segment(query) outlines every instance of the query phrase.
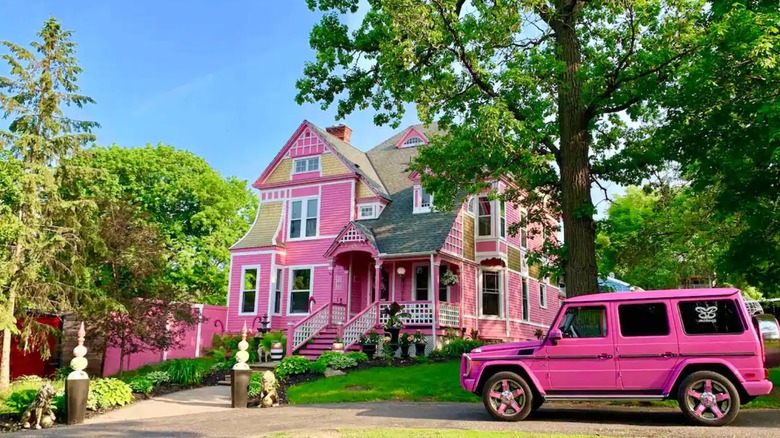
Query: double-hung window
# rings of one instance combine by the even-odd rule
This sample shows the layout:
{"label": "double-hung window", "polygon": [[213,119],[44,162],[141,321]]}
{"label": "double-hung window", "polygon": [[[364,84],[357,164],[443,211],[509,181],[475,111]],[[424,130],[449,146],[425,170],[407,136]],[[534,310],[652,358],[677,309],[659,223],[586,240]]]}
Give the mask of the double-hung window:
{"label": "double-hung window", "polygon": [[529,300],[529,293],[528,280],[523,278],[522,283],[522,319],[525,321],[529,321],[530,317]]}
{"label": "double-hung window", "polygon": [[420,192],[421,200],[421,205],[420,203],[421,208],[430,208],[432,205],[432,200],[433,198],[431,194],[427,192],[424,188],[421,188]]}
{"label": "double-hung window", "polygon": [[302,269],[295,269],[291,270],[290,297],[289,314],[305,314],[309,311],[308,307],[312,289],[313,277],[313,268],[304,268]]}
{"label": "double-hung window", "polygon": [[294,173],[302,173],[318,171],[320,170],[320,159],[317,155],[317,157],[302,158],[294,160]]}
{"label": "double-hung window", "polygon": [[494,271],[482,271],[482,289],[481,293],[482,309],[481,315],[485,316],[501,316],[501,276],[500,272]]}
{"label": "double-hung window", "polygon": [[499,232],[501,237],[504,238],[506,237],[506,204],[504,200],[500,201],[500,215]]}
{"label": "double-hung window", "polygon": [[478,236],[492,236],[492,205],[487,197],[479,197],[478,204]]}
{"label": "double-hung window", "polygon": [[258,267],[245,267],[242,273],[240,313],[245,314],[252,314],[256,313],[256,305],[259,271]]}
{"label": "double-hung window", "polygon": [[312,198],[304,200],[295,200],[291,202],[290,217],[289,237],[293,239],[305,237],[313,237],[317,236],[318,222],[318,198]]}
{"label": "double-hung window", "polygon": [[283,275],[283,269],[277,269],[276,274],[276,279],[274,291],[273,314],[280,314],[281,308],[281,303]]}
{"label": "double-hung window", "polygon": [[425,301],[429,300],[429,284],[430,266],[426,265],[420,265],[415,267],[414,287],[415,295],[415,300],[420,301]]}
{"label": "double-hung window", "polygon": [[449,266],[445,265],[441,265],[439,272],[439,301],[448,302],[449,300],[449,287],[443,283],[443,279],[446,274],[449,270]]}
{"label": "double-hung window", "polygon": [[539,291],[540,295],[539,297],[540,307],[542,308],[546,308],[547,306],[547,295],[546,286],[545,284],[540,282],[539,285]]}

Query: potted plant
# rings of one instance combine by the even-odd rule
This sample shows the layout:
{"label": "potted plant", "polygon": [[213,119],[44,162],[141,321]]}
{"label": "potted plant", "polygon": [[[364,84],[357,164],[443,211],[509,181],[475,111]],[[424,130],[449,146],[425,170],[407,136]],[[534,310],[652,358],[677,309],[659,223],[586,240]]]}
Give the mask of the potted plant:
{"label": "potted plant", "polygon": [[396,348],[397,348],[400,329],[404,326],[402,319],[411,317],[411,313],[403,312],[404,307],[396,302],[392,302],[387,308],[383,310],[383,314],[387,316],[388,319],[384,327],[385,333],[389,334],[391,338],[390,344]]}
{"label": "potted plant", "polygon": [[284,347],[282,343],[280,341],[276,340],[271,345],[270,353],[271,357],[272,360],[277,361],[282,359],[284,352]]}
{"label": "potted plant", "polygon": [[446,270],[442,275],[441,279],[440,281],[442,285],[447,286],[452,286],[457,284],[458,282],[458,278],[456,274],[450,270]]}
{"label": "potted plant", "polygon": [[401,359],[409,359],[410,356],[409,353],[410,346],[414,344],[415,339],[413,334],[409,333],[402,333],[399,338],[399,342],[401,350]]}
{"label": "potted plant", "polygon": [[366,334],[360,336],[358,341],[361,346],[362,351],[370,358],[374,357],[376,353],[377,346],[380,342],[380,336],[375,330],[371,330]]}
{"label": "potted plant", "polygon": [[341,338],[337,337],[334,340],[332,347],[332,351],[338,352],[342,352],[343,354],[344,348],[344,344]]}
{"label": "potted plant", "polygon": [[414,333],[413,338],[414,338],[413,342],[415,346],[415,356],[425,356],[425,347],[427,343],[427,339],[425,335],[419,330]]}

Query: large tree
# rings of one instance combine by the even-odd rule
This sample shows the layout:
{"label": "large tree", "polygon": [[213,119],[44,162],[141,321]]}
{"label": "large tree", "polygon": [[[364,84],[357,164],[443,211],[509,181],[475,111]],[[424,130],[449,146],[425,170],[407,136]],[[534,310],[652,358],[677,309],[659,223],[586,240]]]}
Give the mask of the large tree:
{"label": "large tree", "polygon": [[369,0],[370,7],[357,30],[350,32],[340,15],[357,12],[359,0],[306,0],[310,8],[326,12],[311,33],[311,45],[316,51],[316,60],[305,65],[305,77],[298,82],[298,101],[320,102],[325,108],[336,101],[339,118],[357,110],[374,109],[376,123],[398,123],[407,104],[416,103],[419,116],[424,122],[437,121],[448,133],[423,150],[413,168],[423,171],[423,182],[435,192],[437,206],[454,204],[462,188],[472,192],[485,188],[481,182],[508,174],[517,188],[504,196],[508,201],[525,204],[534,220],[543,218],[543,210],[559,205],[564,225],[564,246],[560,252],[569,296],[598,292],[592,183],[622,170],[600,165],[603,158],[619,147],[626,125],[619,115],[651,97],[675,78],[677,66],[699,46],[698,19],[707,13],[704,0],[470,0]]}
{"label": "large tree", "polygon": [[739,224],[725,249],[722,268],[731,273],[738,273],[766,294],[780,295],[780,156],[780,30],[780,11],[776,0],[713,2],[704,49],[684,65],[682,78],[659,97],[653,106],[667,108],[664,112],[648,111],[642,116],[657,129],[639,131],[639,139],[614,158],[636,166],[659,163],[662,158],[675,160],[680,166],[682,176],[691,182],[693,190],[710,196],[717,222]]}
{"label": "large tree", "polygon": [[[82,106],[93,101],[88,97],[78,94],[77,78],[81,70],[74,55],[75,44],[70,41],[71,32],[64,30],[55,19],[49,19],[38,34],[40,40],[31,43],[31,50],[10,42],[3,43],[9,52],[2,57],[10,66],[10,77],[0,77],[0,104],[5,118],[11,120],[8,129],[0,131],[0,144],[6,157],[2,167],[13,169],[16,187],[11,193],[0,196],[3,231],[0,241],[3,245],[0,255],[0,286],[2,305],[2,361],[0,365],[0,392],[9,385],[11,335],[16,329],[17,318],[22,318],[22,335],[34,345],[41,335],[35,328],[35,320],[27,317],[27,311],[58,312],[68,309],[78,294],[73,279],[83,265],[79,238],[80,210],[90,206],[78,201],[68,201],[60,198],[57,173],[61,161],[95,138],[90,132],[97,123],[71,119],[62,111],[65,106]],[[46,342],[36,343],[45,348]]]}
{"label": "large tree", "polygon": [[225,304],[229,261],[229,248],[249,229],[256,210],[257,198],[246,188],[246,182],[232,177],[224,178],[205,161],[190,152],[163,145],[153,146],[149,145],[141,148],[97,147],[83,151],[70,162],[78,169],[92,169],[90,175],[72,175],[69,196],[76,198],[93,198],[114,205],[118,202],[130,204],[137,213],[133,223],[140,227],[151,227],[160,235],[159,248],[169,254],[163,271],[157,279],[159,287],[167,288],[175,299],[212,304]]}

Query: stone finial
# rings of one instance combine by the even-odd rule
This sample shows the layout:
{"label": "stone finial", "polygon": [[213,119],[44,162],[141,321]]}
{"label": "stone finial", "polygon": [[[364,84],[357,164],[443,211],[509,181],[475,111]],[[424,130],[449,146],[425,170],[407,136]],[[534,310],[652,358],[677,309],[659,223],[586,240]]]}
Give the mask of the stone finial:
{"label": "stone finial", "polygon": [[242,334],[242,340],[239,342],[238,347],[239,350],[236,354],[236,363],[233,368],[235,370],[249,370],[250,368],[246,363],[249,358],[248,347],[249,349],[249,344],[246,340],[248,331],[246,323],[245,321],[241,332]]}
{"label": "stone finial", "polygon": [[87,368],[88,362],[86,358],[87,348],[83,345],[85,340],[85,327],[83,322],[82,322],[78,331],[78,345],[73,349],[74,357],[70,362],[70,365],[73,370],[67,377],[68,380],[75,380],[88,379],[88,375],[84,370]]}

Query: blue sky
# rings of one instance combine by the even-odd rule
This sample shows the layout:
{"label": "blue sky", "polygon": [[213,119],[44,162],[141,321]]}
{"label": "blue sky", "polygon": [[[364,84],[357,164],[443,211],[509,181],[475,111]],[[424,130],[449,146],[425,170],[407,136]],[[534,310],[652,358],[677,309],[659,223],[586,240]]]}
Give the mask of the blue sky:
{"label": "blue sky", "polygon": [[[294,101],[295,82],[302,74],[304,62],[314,58],[307,36],[320,15],[307,9],[304,0],[269,1],[139,0],[134,1],[36,0],[18,1],[0,0],[0,40],[9,40],[27,46],[49,16],[57,18],[65,28],[73,31],[78,47],[77,56],[84,70],[80,80],[81,91],[98,101],[82,116],[99,122],[98,143],[134,146],[160,142],[191,151],[202,157],[223,174],[254,181],[303,120],[307,119],[322,127],[335,124],[335,110],[322,111],[317,105],[298,106]],[[373,126],[371,113],[355,114],[342,121],[353,128],[352,144],[367,150],[394,133],[393,128]],[[407,115],[403,126],[417,122],[415,113]]]}

